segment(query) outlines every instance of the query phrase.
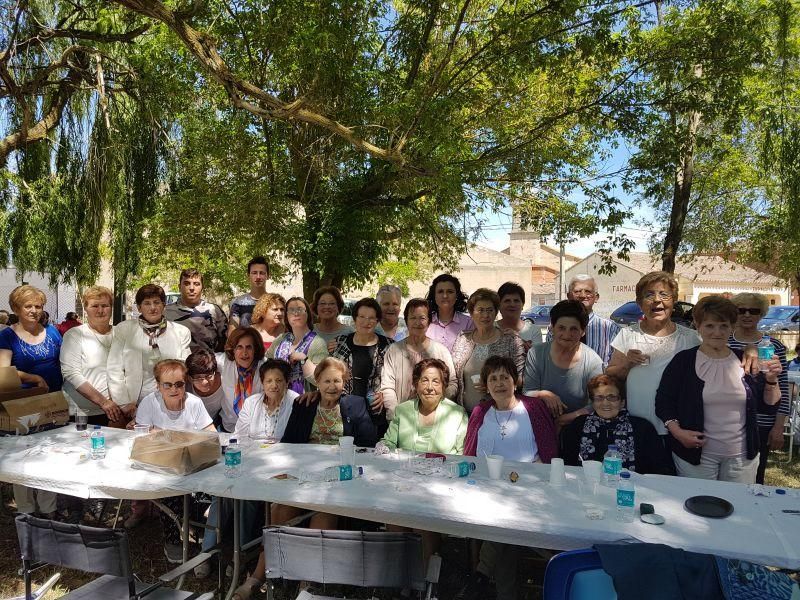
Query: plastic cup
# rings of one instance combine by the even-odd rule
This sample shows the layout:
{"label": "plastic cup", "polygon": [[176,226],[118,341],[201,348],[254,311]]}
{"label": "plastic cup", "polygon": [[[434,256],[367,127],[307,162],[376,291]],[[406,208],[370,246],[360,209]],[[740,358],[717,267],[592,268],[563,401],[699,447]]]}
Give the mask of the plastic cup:
{"label": "plastic cup", "polygon": [[578,480],[579,493],[586,518],[593,520],[603,520],[606,512],[600,501],[599,493],[600,487],[599,482],[588,480],[586,481]]}
{"label": "plastic cup", "polygon": [[501,479],[502,475],[502,470],[504,461],[504,457],[500,455],[487,455],[486,460],[487,468],[490,479],[497,480]]}
{"label": "plastic cup", "polygon": [[480,374],[475,374],[471,376],[471,380],[474,385],[476,385],[480,383]]}
{"label": "plastic cup", "polygon": [[355,453],[354,438],[351,436],[343,436],[339,438],[340,465],[355,465]]}
{"label": "plastic cup", "polygon": [[563,459],[559,458],[552,458],[550,465],[550,484],[554,486],[563,486],[566,480],[565,476],[564,463]]}
{"label": "plastic cup", "polygon": [[584,477],[587,482],[600,482],[602,477],[602,463],[598,461],[588,460],[582,461]]}
{"label": "plastic cup", "polygon": [[138,424],[134,426],[134,432],[136,437],[147,435],[150,431],[150,425]]}

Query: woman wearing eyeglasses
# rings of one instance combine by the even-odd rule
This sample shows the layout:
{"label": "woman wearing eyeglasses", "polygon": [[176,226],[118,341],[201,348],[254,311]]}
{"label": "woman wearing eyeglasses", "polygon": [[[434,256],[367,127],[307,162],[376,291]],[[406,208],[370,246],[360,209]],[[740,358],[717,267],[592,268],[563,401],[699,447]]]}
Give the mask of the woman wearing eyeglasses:
{"label": "woman wearing eyeglasses", "polygon": [[[212,432],[216,431],[201,399],[186,391],[186,380],[187,370],[184,361],[170,359],[157,362],[153,370],[156,386],[156,390],[142,399],[136,414],[136,425],[149,425],[153,429],[188,431],[206,430]],[[180,533],[175,522],[162,512],[161,518],[165,541],[164,551],[168,561],[173,564],[182,562],[182,550]],[[180,496],[163,498],[164,503],[178,515],[182,515],[183,502]]]}
{"label": "woman wearing eyeglasses", "polygon": [[625,408],[624,387],[616,378],[603,374],[594,377],[586,384],[591,402],[591,413],[580,416],[562,430],[560,440],[562,457],[567,465],[578,466],[585,460],[602,461],[609,445],[616,445],[623,461],[623,468],[643,474],[671,474],[671,466],[665,459],[662,443],[654,428],[647,420],[629,415]]}
{"label": "woman wearing eyeglasses", "polygon": [[202,401],[208,413],[218,426],[222,420],[218,419],[225,396],[222,386],[222,380],[214,353],[208,350],[203,349],[192,352],[187,358],[185,362],[188,371],[187,376],[189,384],[188,391],[199,397]]}
{"label": "woman wearing eyeglasses", "polygon": [[310,305],[303,297],[291,297],[286,304],[286,327],[287,331],[276,338],[270,347],[267,354],[268,358],[276,358],[288,362],[292,368],[288,388],[299,394],[315,389],[314,371],[318,363],[328,356],[327,346],[324,340],[313,328],[313,317]]}
{"label": "woman wearing eyeglasses", "polygon": [[485,360],[491,356],[507,356],[513,360],[519,373],[523,372],[525,364],[525,349],[523,340],[515,333],[509,330],[500,330],[495,324],[500,305],[500,298],[496,292],[486,288],[480,288],[471,295],[467,303],[467,309],[474,324],[474,330],[461,332],[452,347],[453,362],[455,367],[455,378],[458,385],[457,402],[464,407],[468,414],[487,396],[485,387],[480,383],[480,376]]}
{"label": "woman wearing eyeglasses", "polygon": [[644,315],[639,322],[621,330],[611,343],[613,350],[606,372],[627,384],[627,408],[631,415],[647,419],[661,436],[668,434],[664,424],[655,414],[655,403],[656,391],[665,368],[677,353],[698,346],[701,341],[695,330],[674,323],[671,319],[675,303],[678,298],[678,283],[672,275],[666,272],[660,271],[645,274],[636,285],[636,301]]}

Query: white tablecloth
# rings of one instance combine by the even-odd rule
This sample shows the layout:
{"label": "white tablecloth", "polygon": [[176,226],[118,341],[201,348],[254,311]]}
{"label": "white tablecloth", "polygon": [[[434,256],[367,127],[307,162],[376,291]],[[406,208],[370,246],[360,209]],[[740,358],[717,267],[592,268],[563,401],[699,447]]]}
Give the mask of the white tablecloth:
{"label": "white tablecloth", "polygon": [[[254,444],[244,449],[242,477],[235,479],[225,478],[222,464],[185,477],[170,477],[130,468],[127,460],[129,432],[107,430],[108,456],[100,462],[80,458],[79,452],[62,452],[74,448],[88,450],[88,443],[71,428],[18,438],[0,438],[0,479],[84,497],[154,498],[195,491],[239,499],[267,500],[364,519],[514,544],[564,550],[624,539],[663,544],[698,552],[707,552],[785,568],[800,569],[800,516],[781,513],[782,509],[800,509],[800,495],[795,489],[782,496],[758,497],[751,494],[746,485],[674,477],[634,475],[637,502],[651,502],[667,522],[659,527],[640,522],[622,523],[615,521],[614,491],[603,487],[601,497],[608,509],[605,520],[586,519],[576,483],[581,470],[568,468],[565,487],[549,486],[549,466],[513,463],[505,466],[506,473],[512,468],[521,474],[518,482],[488,480],[482,460],[476,460],[478,469],[471,478],[453,479],[398,473],[399,462],[369,455],[357,455],[357,462],[365,467],[365,476],[358,480],[328,483],[302,483],[298,480],[277,480],[270,477],[287,472],[298,476],[301,470],[318,471],[338,463],[338,449],[326,446],[280,444],[267,449]],[[686,498],[703,494],[719,496],[731,501],[736,510],[729,518],[718,520],[695,516],[682,509]]]}

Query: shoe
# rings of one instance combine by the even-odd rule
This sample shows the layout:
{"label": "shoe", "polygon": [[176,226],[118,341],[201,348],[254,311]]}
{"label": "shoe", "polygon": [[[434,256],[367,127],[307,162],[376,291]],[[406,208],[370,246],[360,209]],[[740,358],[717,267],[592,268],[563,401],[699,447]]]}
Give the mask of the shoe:
{"label": "shoe", "polygon": [[164,553],[169,564],[181,564],[183,561],[183,549],[181,545],[165,543],[164,546]]}
{"label": "shoe", "polygon": [[194,568],[194,575],[196,579],[205,579],[210,575],[211,571],[211,567],[210,560],[205,561]]}
{"label": "shoe", "polygon": [[485,575],[479,572],[474,572],[468,578],[467,582],[461,590],[455,595],[455,600],[486,600],[495,596],[495,592],[494,587],[491,583],[490,579]]}
{"label": "shoe", "polygon": [[236,589],[232,597],[232,600],[250,600],[255,592],[260,589],[263,584],[261,581],[253,577],[248,577],[243,584]]}

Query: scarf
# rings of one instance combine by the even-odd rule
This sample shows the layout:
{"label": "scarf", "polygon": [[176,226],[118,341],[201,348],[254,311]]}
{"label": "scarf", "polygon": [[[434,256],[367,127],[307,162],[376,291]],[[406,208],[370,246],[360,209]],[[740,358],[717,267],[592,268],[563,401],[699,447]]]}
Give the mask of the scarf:
{"label": "scarf", "polygon": [[160,356],[160,352],[158,343],[158,339],[167,329],[167,319],[162,315],[161,319],[158,323],[152,324],[146,321],[143,317],[139,317],[138,322],[148,339],[149,346],[156,354]]}
{"label": "scarf", "polygon": [[623,462],[623,468],[635,471],[635,457],[633,428],[626,409],[622,409],[614,419],[604,419],[593,413],[588,415],[583,426],[579,454],[583,460],[602,460],[602,457],[597,457],[598,448],[602,448],[603,444],[616,445]]}
{"label": "scarf", "polygon": [[233,407],[235,414],[238,415],[246,398],[252,395],[253,381],[255,370],[255,361],[250,367],[246,368],[240,367],[237,363],[237,378],[235,388]]}
{"label": "scarf", "polygon": [[289,356],[295,351],[302,353],[308,356],[308,351],[317,333],[312,330],[307,332],[300,343],[293,352],[292,347],[295,340],[294,334],[290,331],[286,332],[275,352],[275,358],[283,360],[291,364],[291,374],[289,384],[289,389],[299,394],[305,393],[305,380],[302,369],[303,365],[296,361],[292,362]]}

